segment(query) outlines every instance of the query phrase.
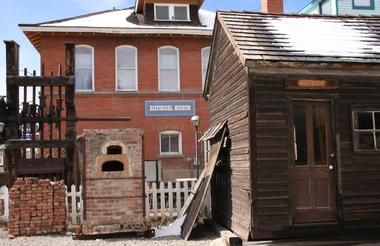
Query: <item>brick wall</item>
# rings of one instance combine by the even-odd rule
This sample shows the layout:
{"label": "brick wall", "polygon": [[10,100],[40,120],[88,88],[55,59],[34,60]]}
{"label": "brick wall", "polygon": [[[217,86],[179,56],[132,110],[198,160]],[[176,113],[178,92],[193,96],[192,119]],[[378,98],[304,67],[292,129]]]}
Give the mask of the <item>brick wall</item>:
{"label": "brick wall", "polygon": [[[84,165],[85,179],[85,219],[82,231],[86,234],[96,234],[135,231],[145,231],[144,216],[143,172],[142,147],[143,132],[139,129],[93,129],[89,130],[84,130],[85,152],[85,161]],[[116,161],[122,162],[125,170],[109,172],[102,171],[102,165],[108,161]],[[110,155],[107,154],[107,147],[115,145],[122,147],[122,154]]]}
{"label": "brick wall", "polygon": [[[209,124],[207,103],[203,101],[201,94],[201,49],[211,45],[211,37],[151,36],[109,36],[83,34],[79,36],[56,34],[54,36],[41,34],[41,58],[47,73],[57,70],[58,64],[64,64],[64,43],[69,41],[78,44],[86,44],[94,47],[95,59],[95,93],[76,94],[76,105],[77,115],[81,117],[103,117],[132,117],[130,122],[78,122],[77,127],[78,136],[86,128],[143,128],[146,143],[144,151],[145,160],[162,160],[164,180],[187,177],[194,177],[195,169],[192,158],[195,154],[194,137],[194,128],[189,117],[144,117],[144,100],[196,100],[196,113],[201,119],[200,131],[207,130]],[[132,45],[138,49],[138,85],[139,91],[135,93],[115,92],[115,48],[120,45]],[[181,93],[164,93],[158,92],[158,47],[169,45],[179,48],[181,84]],[[168,131],[178,131],[182,133],[183,151],[182,155],[170,158],[160,155],[159,146],[159,132]]]}
{"label": "brick wall", "polygon": [[66,229],[66,220],[67,218],[65,200],[66,196],[65,186],[63,181],[56,182],[52,182],[49,180],[40,180],[37,178],[18,178],[10,190],[9,195],[9,214],[8,231],[9,235],[18,236],[26,235],[29,236],[53,233],[64,233]]}

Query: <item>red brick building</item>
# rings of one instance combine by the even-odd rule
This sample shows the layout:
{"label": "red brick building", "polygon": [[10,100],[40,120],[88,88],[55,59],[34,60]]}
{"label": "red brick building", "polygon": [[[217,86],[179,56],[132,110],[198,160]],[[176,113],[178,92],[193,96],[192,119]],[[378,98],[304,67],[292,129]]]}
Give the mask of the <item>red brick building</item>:
{"label": "red brick building", "polygon": [[214,13],[200,9],[204,0],[137,0],[135,8],[109,10],[71,18],[30,25],[24,24],[19,26],[39,52],[46,72],[57,71],[58,64],[65,64],[65,42],[74,42],[76,46],[76,103],[77,115],[81,117],[131,117],[131,121],[107,122],[77,122],[77,135],[87,128],[140,128],[144,130],[145,145],[144,152],[146,167],[146,174],[150,180],[157,179],[172,180],[176,178],[194,177],[196,168],[195,159],[194,128],[190,120],[193,115],[199,115],[201,120],[200,131],[206,130],[208,123],[208,106],[201,98],[203,80],[207,66],[214,19]]}

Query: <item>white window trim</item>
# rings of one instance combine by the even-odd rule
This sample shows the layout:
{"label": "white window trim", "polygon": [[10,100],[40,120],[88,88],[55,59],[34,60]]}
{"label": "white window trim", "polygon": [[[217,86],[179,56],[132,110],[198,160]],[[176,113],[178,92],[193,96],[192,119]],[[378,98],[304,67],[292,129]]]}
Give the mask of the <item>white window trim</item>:
{"label": "white window trim", "polygon": [[[138,51],[137,47],[129,45],[121,45],[115,48],[115,91],[118,92],[137,92],[138,90]],[[135,89],[127,90],[129,89],[118,89],[118,64],[117,60],[118,56],[118,49],[122,49],[120,48],[130,48],[134,50],[136,55],[135,56],[135,71],[136,69],[135,76]]]}
{"label": "white window trim", "polygon": [[[190,8],[189,4],[154,4],[154,20],[157,21],[172,21],[185,22],[189,22],[191,21],[190,14]],[[186,7],[187,9],[187,20],[180,20],[172,19],[172,17],[175,17],[174,8],[177,7]],[[156,6],[159,6],[168,7],[169,11],[169,19],[157,19],[157,14],[156,16],[157,11],[156,10]]]}
{"label": "white window trim", "polygon": [[[352,113],[352,125],[353,133],[372,133],[374,138],[374,149],[369,150],[357,149],[356,146],[358,140],[357,137],[353,136],[353,138],[354,150],[357,152],[379,152],[380,150],[380,146],[377,146],[377,144],[376,133],[380,133],[380,129],[376,129],[375,120],[375,113],[380,113],[380,111],[372,110],[374,111],[368,110],[353,110]],[[371,113],[372,115],[373,125],[373,129],[356,129],[355,124],[356,119],[355,114],[358,113]]]}
{"label": "white window trim", "polygon": [[[159,137],[159,141],[160,155],[163,156],[175,156],[182,155],[182,133],[178,131],[163,131],[165,132],[160,132]],[[179,152],[162,152],[161,143],[161,136],[167,134],[174,134],[178,135]]]}
{"label": "white window trim", "polygon": [[[181,90],[180,72],[180,55],[179,50],[177,47],[171,46],[163,46],[159,48],[158,49],[157,53],[158,59],[158,91],[161,92],[180,92]],[[160,61],[160,49],[171,48],[176,50],[177,54],[177,61],[178,77],[178,81],[177,90],[161,90],[161,79],[160,72],[161,74]]]}
{"label": "white window trim", "polygon": [[90,48],[92,53],[92,89],[89,90],[85,89],[75,89],[75,91],[81,93],[81,92],[86,93],[91,92],[95,92],[95,51],[94,47],[93,47],[89,45],[83,44],[79,44],[81,45],[76,45],[75,48],[79,47],[83,47]]}
{"label": "white window trim", "polygon": [[202,84],[202,92],[203,90],[206,78],[207,72],[207,67],[205,73],[203,70],[204,65],[203,60],[203,55],[206,50],[209,50],[209,58],[208,62],[209,62],[211,53],[210,55],[211,47],[210,46],[202,48],[201,53],[201,68]]}

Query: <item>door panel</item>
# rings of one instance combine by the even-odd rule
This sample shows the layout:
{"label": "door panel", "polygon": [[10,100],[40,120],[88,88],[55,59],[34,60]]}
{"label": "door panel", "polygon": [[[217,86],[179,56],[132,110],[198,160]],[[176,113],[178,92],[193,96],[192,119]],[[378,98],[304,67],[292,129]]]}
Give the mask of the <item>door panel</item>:
{"label": "door panel", "polygon": [[293,109],[294,150],[294,161],[293,165],[294,175],[294,223],[306,223],[335,221],[336,213],[333,171],[329,167],[334,164],[331,156],[333,156],[331,128],[331,110],[329,102],[293,102]]}

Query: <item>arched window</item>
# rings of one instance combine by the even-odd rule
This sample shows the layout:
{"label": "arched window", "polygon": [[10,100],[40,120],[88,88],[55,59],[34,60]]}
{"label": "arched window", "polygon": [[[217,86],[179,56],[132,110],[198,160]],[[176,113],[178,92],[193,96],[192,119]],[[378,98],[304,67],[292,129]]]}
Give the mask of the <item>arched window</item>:
{"label": "arched window", "polygon": [[159,66],[159,91],[180,91],[180,84],[179,61],[179,51],[177,47],[166,46],[159,48],[158,52],[159,62],[158,60]]}
{"label": "arched window", "polygon": [[163,155],[178,155],[182,154],[182,142],[181,133],[176,131],[166,131],[160,133],[160,154]]}
{"label": "arched window", "polygon": [[206,47],[201,50],[202,61],[202,89],[203,89],[208,66],[210,51],[210,47]]}
{"label": "arched window", "polygon": [[137,57],[137,48],[132,46],[120,46],[115,49],[116,51],[116,85],[117,91],[138,91],[138,86]]}
{"label": "arched window", "polygon": [[76,53],[75,54],[75,69],[76,83],[75,87],[77,91],[93,91],[94,83],[94,51],[93,47],[86,45],[77,45],[75,49]]}

